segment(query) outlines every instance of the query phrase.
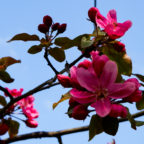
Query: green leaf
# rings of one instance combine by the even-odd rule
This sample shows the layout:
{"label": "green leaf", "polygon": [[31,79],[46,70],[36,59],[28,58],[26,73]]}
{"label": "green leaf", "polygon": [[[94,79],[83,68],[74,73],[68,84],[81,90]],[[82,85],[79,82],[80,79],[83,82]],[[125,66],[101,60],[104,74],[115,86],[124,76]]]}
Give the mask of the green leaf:
{"label": "green leaf", "polygon": [[141,81],[144,82],[144,76],[139,74],[132,74],[135,76]]}
{"label": "green leaf", "polygon": [[62,96],[59,101],[53,104],[53,109],[55,109],[58,105],[60,103],[71,98],[71,96],[69,92],[65,93],[67,94],[62,95]]}
{"label": "green leaf", "polygon": [[117,118],[115,118],[107,116],[108,117],[104,117],[103,120],[103,126],[104,132],[105,132],[110,135],[114,135],[112,136],[116,135],[117,131],[118,131],[119,123]]}
{"label": "green leaf", "polygon": [[65,52],[61,49],[57,47],[49,49],[49,54],[56,60],[60,62],[63,62],[65,59]]}
{"label": "green leaf", "polygon": [[36,45],[32,46],[30,49],[29,47],[28,53],[32,54],[36,54],[40,52],[41,52],[43,47],[40,45]]}
{"label": "green leaf", "polygon": [[136,126],[138,126],[139,127],[144,125],[144,121],[134,121],[136,122]]}
{"label": "green leaf", "polygon": [[2,70],[6,70],[7,67],[11,65],[16,63],[20,63],[22,61],[18,60],[17,60],[11,57],[3,57],[1,58],[0,59],[0,72]]}
{"label": "green leaf", "polygon": [[102,48],[102,52],[108,56],[109,58],[117,63],[119,72],[122,74],[130,76],[132,73],[132,63],[130,57],[125,53],[117,52],[112,45],[108,45]]}
{"label": "green leaf", "polygon": [[0,71],[0,80],[4,81],[2,82],[10,83],[14,81],[14,79],[10,77],[10,75],[5,71]]}
{"label": "green leaf", "polygon": [[8,41],[9,42],[17,40],[28,41],[40,41],[39,37],[36,35],[30,35],[26,33],[20,33],[22,34],[18,34],[13,37],[13,38]]}
{"label": "green leaf", "polygon": [[86,38],[87,37],[82,37],[81,42],[81,48],[86,48],[92,45],[94,41],[91,40]]}
{"label": "green leaf", "polygon": [[128,114],[127,117],[131,125],[131,129],[132,127],[135,131],[136,129],[136,122],[130,113],[128,109],[126,110],[128,110]]}
{"label": "green leaf", "polygon": [[90,122],[89,129],[89,141],[92,140],[92,139],[94,136],[103,132],[102,118],[97,115],[93,115]]}
{"label": "green leaf", "polygon": [[142,94],[142,99],[138,102],[136,102],[136,107],[139,111],[140,110],[144,109],[144,96]]}
{"label": "green leaf", "polygon": [[1,96],[0,97],[0,105],[5,106],[7,105],[7,103],[5,99],[5,97]]}
{"label": "green leaf", "polygon": [[81,35],[77,37],[72,40],[67,37],[62,37],[56,38],[54,43],[59,46],[61,46],[61,49],[65,50],[75,46],[80,46],[82,37],[89,37],[89,35],[88,34],[85,34]]}
{"label": "green leaf", "polygon": [[18,122],[11,119],[7,122],[9,123],[9,127],[10,127],[8,132],[10,137],[11,138],[12,138],[18,134],[18,132],[20,124]]}

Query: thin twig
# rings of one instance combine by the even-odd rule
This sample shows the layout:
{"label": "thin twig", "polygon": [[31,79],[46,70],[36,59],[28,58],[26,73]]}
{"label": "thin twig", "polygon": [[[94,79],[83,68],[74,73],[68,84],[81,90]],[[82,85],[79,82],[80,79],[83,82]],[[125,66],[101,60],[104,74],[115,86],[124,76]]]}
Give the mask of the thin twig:
{"label": "thin twig", "polygon": [[60,136],[57,137],[59,144],[62,144],[62,137]]}
{"label": "thin twig", "polygon": [[13,100],[14,99],[12,95],[11,95],[7,89],[1,86],[0,85],[0,90],[4,92],[10,99],[11,100]]}
{"label": "thin twig", "polygon": [[51,63],[48,57],[48,51],[46,47],[45,49],[44,58],[45,58],[48,64],[57,76],[58,72],[59,73]]}
{"label": "thin twig", "polygon": [[[18,141],[30,139],[37,138],[53,137],[57,138],[62,136],[65,135],[74,133],[87,131],[89,130],[89,126],[82,126],[84,127],[80,127],[69,129],[59,131],[51,132],[47,132],[43,131],[39,132],[35,132],[22,135],[16,136],[12,138],[9,138],[2,141],[6,143],[6,144],[8,143],[12,143]],[[137,113],[136,113],[131,116],[134,118],[136,118],[144,115],[144,111],[142,111]],[[119,123],[124,122],[129,120],[126,118],[120,118],[119,121]],[[60,137],[59,140],[60,142]],[[60,144],[62,144],[61,142]]]}

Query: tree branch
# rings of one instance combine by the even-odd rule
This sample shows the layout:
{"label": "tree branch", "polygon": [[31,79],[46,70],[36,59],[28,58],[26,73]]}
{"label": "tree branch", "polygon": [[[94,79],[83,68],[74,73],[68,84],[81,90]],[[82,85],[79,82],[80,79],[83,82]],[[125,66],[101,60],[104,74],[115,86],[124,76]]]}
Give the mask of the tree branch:
{"label": "tree branch", "polygon": [[0,90],[4,92],[10,99],[11,100],[13,100],[14,99],[12,95],[11,95],[7,89],[1,86],[0,85]]}
{"label": "tree branch", "polygon": [[[37,138],[53,137],[58,138],[59,144],[62,144],[62,141],[60,137],[64,135],[70,134],[74,133],[87,131],[89,130],[89,126],[82,126],[84,127],[80,127],[69,129],[59,131],[51,132],[47,132],[43,131],[39,132],[30,133],[22,135],[16,136],[14,138],[10,138],[3,140],[0,141],[1,142],[5,142],[5,144],[10,143],[12,143],[18,141],[30,139]],[[136,118],[144,115],[144,111],[142,111],[137,113],[136,113],[131,116],[134,118]],[[120,118],[119,121],[119,123],[124,122],[129,120],[126,118]]]}

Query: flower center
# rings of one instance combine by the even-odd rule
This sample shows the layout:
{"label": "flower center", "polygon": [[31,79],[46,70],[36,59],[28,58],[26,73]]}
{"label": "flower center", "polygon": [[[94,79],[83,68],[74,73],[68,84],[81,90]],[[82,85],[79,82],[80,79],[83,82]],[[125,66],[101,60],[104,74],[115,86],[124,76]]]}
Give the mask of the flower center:
{"label": "flower center", "polygon": [[96,92],[97,96],[97,98],[98,100],[106,98],[108,94],[108,90],[106,89],[102,89]]}

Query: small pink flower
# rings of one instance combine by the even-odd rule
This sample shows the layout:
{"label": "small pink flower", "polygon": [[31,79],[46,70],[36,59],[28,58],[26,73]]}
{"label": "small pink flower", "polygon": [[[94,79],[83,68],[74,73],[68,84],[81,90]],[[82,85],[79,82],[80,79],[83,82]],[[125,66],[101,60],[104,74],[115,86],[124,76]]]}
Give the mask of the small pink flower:
{"label": "small pink flower", "polygon": [[118,117],[126,118],[127,116],[127,112],[128,114],[127,109],[127,108],[119,104],[112,104],[111,111],[109,115],[109,116],[117,118]]}
{"label": "small pink flower", "polygon": [[114,10],[110,10],[107,15],[107,18],[106,18],[100,14],[99,10],[96,15],[96,19],[95,20],[98,26],[102,28],[104,28],[104,30],[111,39],[116,39],[122,37],[128,29],[132,26],[132,22],[128,20],[122,23],[118,23],[117,20],[116,11]]}
{"label": "small pink flower", "polygon": [[135,91],[136,87],[134,83],[133,82],[121,83],[115,83],[117,77],[118,71],[116,63],[108,59],[108,57],[104,55],[100,56],[99,57],[98,52],[92,52],[92,66],[91,66],[87,69],[86,69],[82,67],[75,69],[76,78],[81,87],[85,89],[80,89],[76,87],[71,90],[70,93],[73,96],[74,100],[75,100],[81,104],[89,104],[93,107],[94,107],[96,111],[99,116],[104,117],[110,113],[111,109],[111,99],[115,99],[124,98],[130,95]]}

